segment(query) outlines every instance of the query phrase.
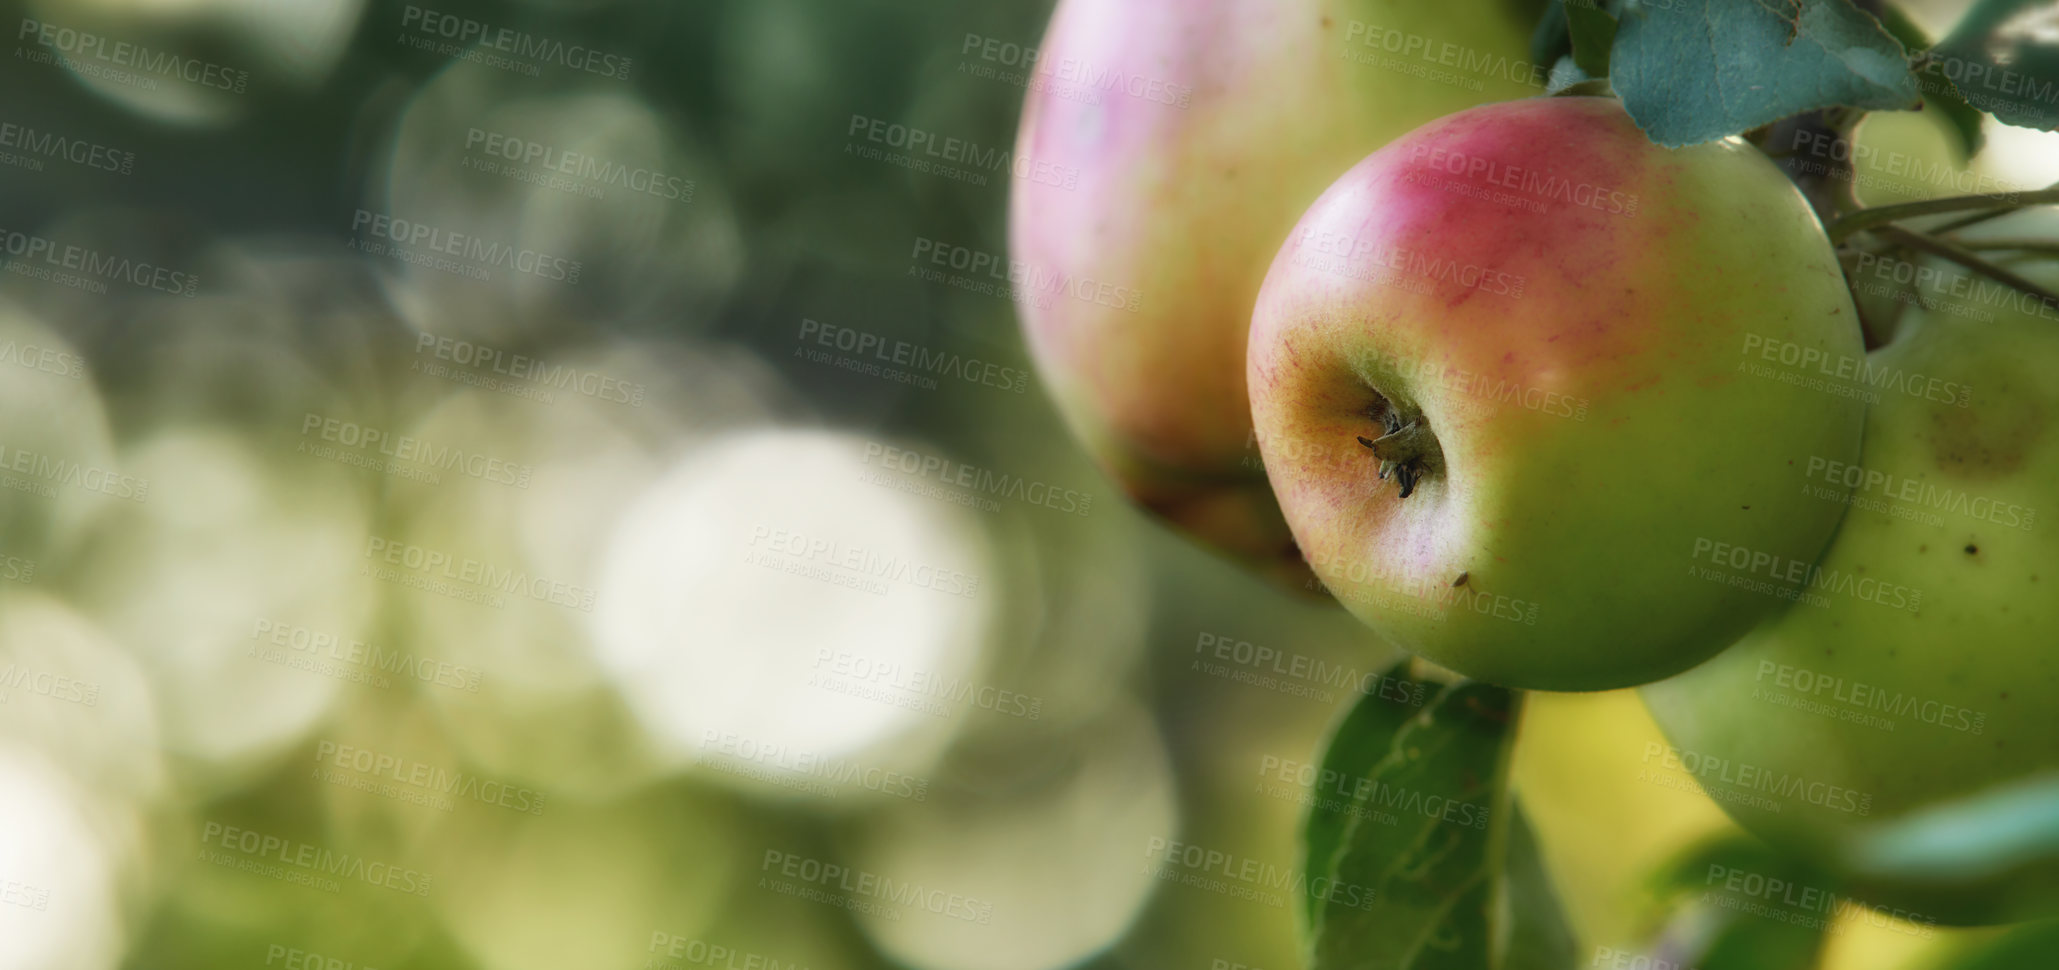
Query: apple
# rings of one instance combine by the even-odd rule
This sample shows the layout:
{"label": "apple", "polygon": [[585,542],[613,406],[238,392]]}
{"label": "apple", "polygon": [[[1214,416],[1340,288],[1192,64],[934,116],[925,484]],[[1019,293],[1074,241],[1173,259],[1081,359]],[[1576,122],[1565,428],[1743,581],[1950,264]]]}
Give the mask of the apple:
{"label": "apple", "polygon": [[1384,639],[1467,676],[1513,687],[1582,691],[1640,684],[1676,673],[1712,655],[1787,601],[1832,534],[1843,508],[1804,493],[1809,458],[1856,461],[1864,407],[1813,371],[1862,359],[1861,337],[1839,265],[1811,209],[1782,173],[1756,149],[1734,139],[1673,151],[1649,143],[1613,98],[1547,97],[1473,108],[1428,124],[1366,158],[1327,190],[1300,220],[1274,262],[1257,302],[1247,356],[1253,420],[1267,471],[1293,535],[1323,583]]}
{"label": "apple", "polygon": [[[1823,576],[1865,577],[1921,594],[1908,609],[1834,593],[1795,605],[1707,664],[1640,692],[1687,767],[1707,766],[1703,785],[1741,825],[1777,846],[1833,865],[1852,838],[1918,810],[2059,768],[2059,652],[2052,649],[2059,622],[2059,471],[2059,328],[2059,312],[1991,281],[1925,264],[1914,292],[1931,304],[1905,314],[1902,332],[1866,362],[1880,386],[1869,415],[1861,464],[1812,464],[1809,491],[1854,484],[1850,509],[1820,568]],[[2059,870],[2048,864],[1935,883],[1859,878],[1859,893],[1870,902],[1945,923],[1986,923],[2046,914],[2059,902]],[[2048,263],[2041,281],[2059,284]]]}
{"label": "apple", "polygon": [[1009,242],[1027,342],[1045,382],[1076,438],[1133,500],[1183,531],[1301,587],[1313,585],[1271,495],[1252,440],[1243,358],[1251,308],[1267,266],[1298,214],[1339,174],[1369,151],[1424,122],[1469,106],[1538,92],[1547,71],[1527,62],[1528,28],[1499,0],[1061,0],[1038,50],[999,58],[1020,63],[1028,92],[1019,129]]}

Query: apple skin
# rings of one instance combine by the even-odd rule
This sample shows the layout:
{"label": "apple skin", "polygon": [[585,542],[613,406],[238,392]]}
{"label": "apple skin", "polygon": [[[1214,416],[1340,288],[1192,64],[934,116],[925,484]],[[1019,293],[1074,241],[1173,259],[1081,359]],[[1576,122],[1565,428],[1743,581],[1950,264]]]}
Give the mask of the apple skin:
{"label": "apple skin", "polygon": [[[1821,567],[1827,573],[1870,576],[1921,591],[1913,612],[1834,594],[1820,609],[1799,603],[1702,667],[1639,691],[1668,738],[1682,752],[1859,794],[1866,812],[1828,809],[1805,798],[1776,799],[1769,807],[1718,796],[1720,806],[1754,835],[1832,867],[1851,838],[1911,812],[2059,768],[2059,601],[2052,589],[2059,572],[2059,388],[2050,377],[2059,364],[2059,312],[2030,313],[1975,294],[2012,293],[1982,278],[1983,291],[1928,290],[1944,307],[1909,310],[1894,341],[1868,358],[1876,373],[1921,377],[1923,395],[1883,389],[1868,416],[1862,473],[1823,468],[1815,478],[1866,475]],[[1917,882],[1856,876],[1859,898],[1945,924],[2006,923],[2059,911],[2059,869],[2047,862],[1962,881]],[[2059,283],[2047,265],[2041,283]],[[2017,271],[2040,276],[2030,263]]]}
{"label": "apple skin", "polygon": [[[1855,314],[1833,252],[1805,200],[1761,153],[1734,139],[1675,151],[1649,144],[1613,98],[1547,97],[1475,108],[1430,123],[1361,161],[1310,207],[1275,260],[1256,306],[1248,360],[1254,422],[1266,467],[1292,532],[1324,584],[1382,638],[1467,676],[1523,689],[1588,690],[1636,685],[1677,673],[1712,655],[1785,602],[1796,583],[1780,576],[1711,574],[1726,549],[1765,557],[1764,572],[1807,567],[1824,549],[1843,507],[1802,494],[1807,459],[1855,460],[1864,416],[1860,402],[1788,381],[1783,367],[1758,360],[1767,347],[1847,361],[1863,355]],[[1383,481],[1383,459],[1353,441],[1413,444],[1427,458],[1404,499],[1405,462]],[[1388,438],[1387,413],[1415,420],[1418,429]]]}
{"label": "apple skin", "polygon": [[[1060,0],[1040,50],[1017,137],[1018,154],[1065,177],[1015,179],[1009,218],[1011,257],[1032,274],[1024,289],[1036,294],[1040,278],[1092,282],[1018,301],[1029,348],[1050,393],[1076,438],[1133,500],[1168,523],[1245,563],[1319,596],[1281,517],[1253,447],[1243,358],[1252,304],[1269,263],[1294,220],[1330,181],[1369,151],[1426,121],[1475,104],[1538,93],[1543,73],[1527,62],[1528,29],[1503,0]],[[1132,94],[1070,81],[1082,71],[1137,80]],[[1406,72],[1416,70],[1470,81],[1459,85]]]}

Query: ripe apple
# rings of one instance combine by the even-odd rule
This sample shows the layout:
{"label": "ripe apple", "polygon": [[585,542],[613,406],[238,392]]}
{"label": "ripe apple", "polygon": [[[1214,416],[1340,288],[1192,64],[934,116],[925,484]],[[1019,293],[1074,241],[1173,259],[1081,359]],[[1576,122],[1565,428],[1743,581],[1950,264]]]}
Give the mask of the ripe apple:
{"label": "ripe apple", "polygon": [[1301,586],[1313,586],[1271,495],[1253,445],[1243,358],[1252,305],[1268,264],[1298,214],[1339,174],[1370,150],[1430,119],[1473,105],[1538,92],[1546,72],[1526,61],[1528,28],[1497,0],[1061,0],[1025,79],[1028,91],[1017,142],[1019,177],[1011,198],[1010,237],[1028,346],[1068,425],[1102,467],[1140,504],[1189,534]]}
{"label": "ripe apple", "polygon": [[1275,260],[1255,308],[1248,362],[1254,423],[1267,471],[1294,536],[1321,580],[1362,620],[1392,642],[1467,676],[1516,687],[1578,691],[1635,685],[1676,673],[1713,654],[1786,601],[1830,538],[1843,507],[1803,493],[1808,458],[1855,461],[1864,408],[1801,368],[1863,356],[1854,311],[1833,252],[1806,201],[1763,155],[1736,139],[1672,151],[1649,143],[1613,98],[1552,97],[1483,106],[1435,121],[1390,144],[1346,173],[1306,213]]}
{"label": "ripe apple", "polygon": [[[1818,603],[1801,602],[1705,665],[1640,692],[1686,766],[1741,825],[1782,848],[1833,864],[1850,838],[1911,812],[2059,767],[2059,596],[2059,424],[2059,314],[1993,282],[1927,266],[1918,293],[1933,304],[1905,315],[1902,332],[1866,362],[1879,387],[1865,430],[1862,464],[1812,464],[1809,491],[1855,484],[1846,518],[1819,567],[1823,576],[1872,578],[1921,593],[1914,608],[1898,609],[1865,598],[1826,593]],[[2046,863],[1959,880],[1860,880],[1861,898],[1938,922],[1983,923],[2025,918],[2059,905],[2059,870]]]}

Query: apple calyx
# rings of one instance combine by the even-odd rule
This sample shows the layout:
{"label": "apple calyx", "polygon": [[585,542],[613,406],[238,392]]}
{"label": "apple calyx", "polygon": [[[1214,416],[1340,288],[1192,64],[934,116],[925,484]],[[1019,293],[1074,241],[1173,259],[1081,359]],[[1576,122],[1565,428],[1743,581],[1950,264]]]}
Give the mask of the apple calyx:
{"label": "apple calyx", "polygon": [[1383,402],[1374,411],[1382,424],[1383,434],[1377,440],[1359,436],[1357,440],[1381,460],[1377,475],[1383,481],[1393,477],[1399,483],[1399,498],[1406,499],[1413,493],[1417,484],[1426,477],[1442,470],[1441,449],[1420,413],[1412,412],[1405,414],[1391,402]]}

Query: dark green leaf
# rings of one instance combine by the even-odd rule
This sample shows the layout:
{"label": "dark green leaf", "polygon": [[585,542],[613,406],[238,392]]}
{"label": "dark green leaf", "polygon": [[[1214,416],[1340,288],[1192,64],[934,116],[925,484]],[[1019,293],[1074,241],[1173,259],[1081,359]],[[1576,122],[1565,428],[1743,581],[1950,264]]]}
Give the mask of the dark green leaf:
{"label": "dark green leaf", "polygon": [[1932,45],[1932,41],[1919,25],[1905,14],[1895,3],[1881,3],[1874,6],[1874,13],[1884,29],[1909,51],[1925,51]]}
{"label": "dark green leaf", "polygon": [[[1330,736],[1330,741],[1320,761],[1323,792],[1341,790],[1329,780],[1343,780],[1354,786],[1357,779],[1368,778],[1375,766],[1388,757],[1396,736],[1406,721],[1420,710],[1427,685],[1417,684],[1405,690],[1414,704],[1391,700],[1386,691],[1367,692],[1345,714]],[[1306,927],[1313,927],[1321,897],[1313,890],[1334,873],[1346,825],[1356,807],[1337,799],[1318,797],[1311,802],[1303,827],[1303,862],[1311,890],[1304,895],[1302,910]],[[1382,683],[1410,684],[1405,660],[1384,671]]]}
{"label": "dark green leaf", "polygon": [[1727,137],[1806,111],[1841,105],[1863,108],[1908,109],[1919,103],[1919,91],[1902,46],[1879,23],[1846,0],[1644,0],[1624,6],[1612,55],[1611,80],[1631,116],[1655,142],[1672,147]]}
{"label": "dark green leaf", "polygon": [[1553,2],[1545,8],[1531,38],[1530,55],[1533,64],[1550,64],[1573,51],[1564,7],[1559,2]]}
{"label": "dark green leaf", "polygon": [[1664,927],[1646,955],[1654,962],[1708,970],[1764,970],[1813,966],[1843,894],[1830,876],[1789,855],[1740,834],[1703,842],[1663,865],[1651,880],[1655,895],[1661,899]]}
{"label": "dark green leaf", "polygon": [[[1942,114],[1956,137],[1961,160],[1970,160],[1984,144],[1981,112],[1969,105],[1944,75],[1941,65],[1930,62],[1927,54],[1917,73],[1919,88],[1923,93],[1924,110]],[[1931,47],[1933,40],[1895,4],[1881,4],[1877,9],[1882,26],[1909,51],[1924,51]]]}
{"label": "dark green leaf", "polygon": [[[1941,83],[1937,94],[1926,93],[1924,97],[1925,110],[1941,112],[1956,138],[1962,159],[1969,160],[1984,146],[1984,135],[1982,129],[1982,113],[1970,105],[1947,83]],[[1932,67],[1926,71],[1925,88],[1930,89],[1928,74],[1938,68]]]}
{"label": "dark green leaf", "polygon": [[1314,923],[1313,970],[1482,970],[1487,967],[1488,910],[1499,860],[1491,850],[1492,824],[1507,807],[1500,797],[1513,736],[1515,697],[1509,690],[1475,682],[1447,687],[1400,726],[1386,755],[1370,768],[1346,823],[1329,881],[1316,889],[1325,896]]}
{"label": "dark green leaf", "polygon": [[1931,53],[1932,61],[1971,106],[1990,113],[2007,124],[2044,130],[2059,128],[2059,7],[2048,0],[1980,0]]}
{"label": "dark green leaf", "polygon": [[1856,871],[1884,878],[1941,880],[1981,878],[2022,866],[2059,864],[2059,777],[2048,776],[1926,809],[1874,830],[1851,850],[1850,866]]}
{"label": "dark green leaf", "polygon": [[1512,800],[1508,820],[1505,894],[1508,914],[1509,936],[1500,970],[1569,970],[1578,960],[1576,945],[1529,822],[1519,803]]}
{"label": "dark green leaf", "polygon": [[2049,965],[2059,950],[2059,920],[2027,924],[2012,929],[1998,939],[1964,954],[1940,966],[1937,970],[2016,970]]}
{"label": "dark green leaf", "polygon": [[1572,55],[1579,67],[1591,77],[1604,77],[1609,75],[1610,50],[1617,32],[1617,20],[1592,0],[1562,0],[1564,6],[1572,48]]}

